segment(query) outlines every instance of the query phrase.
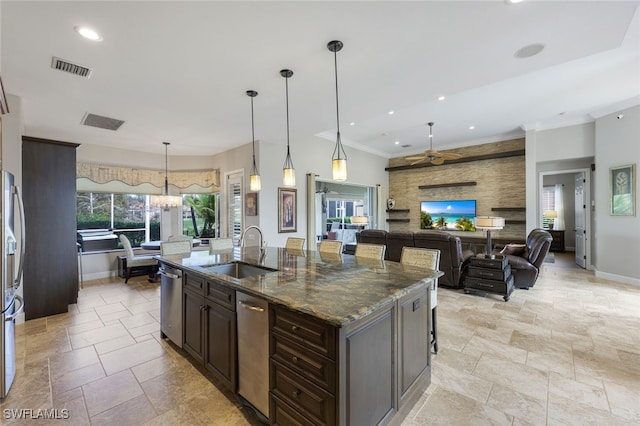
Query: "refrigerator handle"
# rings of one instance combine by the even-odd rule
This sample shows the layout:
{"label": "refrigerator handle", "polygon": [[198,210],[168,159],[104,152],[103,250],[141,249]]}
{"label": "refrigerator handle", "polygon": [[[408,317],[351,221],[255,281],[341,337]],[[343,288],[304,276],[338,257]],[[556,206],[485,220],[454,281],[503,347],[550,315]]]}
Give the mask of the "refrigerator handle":
{"label": "refrigerator handle", "polygon": [[20,306],[16,311],[15,309],[14,313],[5,317],[5,322],[9,322],[15,320],[19,314],[20,315],[23,312],[24,308],[24,303],[23,298],[19,295],[15,295],[15,299],[20,301]]}
{"label": "refrigerator handle", "polygon": [[20,285],[21,280],[23,272],[25,251],[26,239],[25,218],[23,201],[21,192],[19,186],[13,186],[12,191],[16,197],[19,209],[20,217],[21,236],[20,245],[20,255],[19,264],[16,276],[13,285],[13,287],[17,289]]}

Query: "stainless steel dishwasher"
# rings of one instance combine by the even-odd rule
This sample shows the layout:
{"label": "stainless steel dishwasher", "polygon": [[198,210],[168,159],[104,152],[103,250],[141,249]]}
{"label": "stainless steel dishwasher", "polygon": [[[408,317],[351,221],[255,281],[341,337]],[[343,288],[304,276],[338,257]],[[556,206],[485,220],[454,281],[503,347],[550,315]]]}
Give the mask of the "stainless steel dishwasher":
{"label": "stainless steel dishwasher", "polygon": [[161,279],[161,336],[169,338],[173,343],[182,348],[183,342],[183,336],[182,323],[183,319],[182,296],[183,291],[182,280],[182,270],[172,268],[162,263],[159,272]]}
{"label": "stainless steel dishwasher", "polygon": [[268,304],[265,300],[237,291],[236,296],[237,304],[238,368],[238,393],[262,413],[265,417],[269,419],[269,353],[268,330]]}

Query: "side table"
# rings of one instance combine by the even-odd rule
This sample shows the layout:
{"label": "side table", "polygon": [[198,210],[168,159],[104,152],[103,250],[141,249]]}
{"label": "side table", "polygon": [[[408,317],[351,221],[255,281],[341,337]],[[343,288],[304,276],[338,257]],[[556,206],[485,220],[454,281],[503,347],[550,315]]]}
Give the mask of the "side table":
{"label": "side table", "polygon": [[512,275],[510,266],[507,261],[506,257],[502,255],[490,255],[480,254],[470,259],[469,265],[467,269],[467,274],[464,280],[464,292],[468,294],[473,291],[479,291],[493,293],[502,295],[506,303],[509,299],[511,294],[514,290],[514,279]]}

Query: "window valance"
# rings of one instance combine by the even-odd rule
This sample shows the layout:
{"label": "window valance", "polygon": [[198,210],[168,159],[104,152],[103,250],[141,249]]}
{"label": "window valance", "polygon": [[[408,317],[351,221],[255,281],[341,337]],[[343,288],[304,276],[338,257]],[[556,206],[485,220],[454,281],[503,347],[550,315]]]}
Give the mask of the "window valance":
{"label": "window valance", "polygon": [[[150,184],[159,188],[164,188],[164,182],[165,172],[160,170],[146,169],[90,163],[77,162],[76,165],[76,177],[88,179],[98,184],[106,184],[114,181],[118,181],[131,186],[136,186],[144,184]],[[195,186],[214,189],[219,187],[219,169],[206,170],[172,171],[168,171],[168,179],[170,185],[183,189]]]}

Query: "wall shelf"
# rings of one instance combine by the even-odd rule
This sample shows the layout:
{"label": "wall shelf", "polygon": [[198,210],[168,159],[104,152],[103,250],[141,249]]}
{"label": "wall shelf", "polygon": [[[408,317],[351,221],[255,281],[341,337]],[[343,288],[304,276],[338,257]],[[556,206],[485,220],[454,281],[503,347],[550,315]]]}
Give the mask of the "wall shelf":
{"label": "wall shelf", "polygon": [[386,212],[391,213],[397,212],[400,213],[406,213],[410,212],[410,209],[387,209]]}
{"label": "wall shelf", "polygon": [[428,189],[439,188],[452,187],[473,186],[477,185],[477,181],[469,181],[467,182],[456,182],[440,184],[426,185],[421,185],[417,188],[422,189]]}
{"label": "wall shelf", "polygon": [[522,224],[526,224],[526,220],[514,220],[506,219],[505,222],[505,224],[509,225]]}
{"label": "wall shelf", "polygon": [[520,212],[520,211],[524,212],[526,211],[526,207],[494,207],[490,209],[493,211],[516,211]]}
{"label": "wall shelf", "polygon": [[385,222],[410,222],[410,219],[406,218],[402,219],[396,219],[390,218],[385,220],[387,221]]}

